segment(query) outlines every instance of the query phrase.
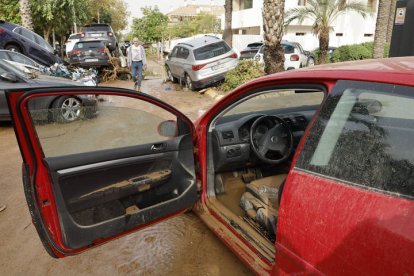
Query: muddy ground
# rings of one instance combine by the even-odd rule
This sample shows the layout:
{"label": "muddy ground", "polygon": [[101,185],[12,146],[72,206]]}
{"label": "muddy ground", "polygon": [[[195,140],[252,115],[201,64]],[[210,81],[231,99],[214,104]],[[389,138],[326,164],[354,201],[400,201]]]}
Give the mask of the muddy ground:
{"label": "muddy ground", "polygon": [[[163,275],[167,273],[171,275],[250,275],[251,273],[235,255],[195,216],[191,213],[182,215],[176,217],[86,252],[80,255],[57,260],[50,257],[43,248],[32,223],[24,197],[21,178],[21,157],[11,124],[0,124],[0,204],[7,204],[7,209],[0,213],[0,275],[138,275]],[[170,83],[163,84],[160,78],[160,72],[155,64],[152,69],[157,75],[150,80],[144,81],[142,87],[143,91],[153,96],[158,97],[176,107],[192,119],[196,118],[213,103],[213,99],[207,96],[183,90]],[[132,82],[124,81],[114,81],[101,85],[119,87],[132,88]]]}

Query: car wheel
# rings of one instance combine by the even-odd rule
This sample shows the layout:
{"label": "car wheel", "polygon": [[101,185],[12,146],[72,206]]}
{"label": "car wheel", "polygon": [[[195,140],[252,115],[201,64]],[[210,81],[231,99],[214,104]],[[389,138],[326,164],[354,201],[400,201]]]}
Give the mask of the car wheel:
{"label": "car wheel", "polygon": [[178,82],[177,81],[177,80],[172,74],[168,66],[166,66],[166,71],[168,80],[174,83]]}
{"label": "car wheel", "polygon": [[307,62],[307,67],[310,67],[315,65],[315,62],[313,58],[311,57],[310,57]]}
{"label": "car wheel", "polygon": [[5,49],[6,50],[8,50],[14,52],[22,53],[22,51],[19,46],[18,46],[14,44],[10,44],[6,46]]}
{"label": "car wheel", "polygon": [[65,123],[74,121],[78,119],[82,116],[82,103],[79,99],[72,96],[62,96],[64,97],[60,97],[52,104],[53,110],[53,118],[58,122]]}
{"label": "car wheel", "polygon": [[187,74],[186,73],[185,78],[186,86],[189,90],[194,91],[194,88],[193,83],[190,76]]}

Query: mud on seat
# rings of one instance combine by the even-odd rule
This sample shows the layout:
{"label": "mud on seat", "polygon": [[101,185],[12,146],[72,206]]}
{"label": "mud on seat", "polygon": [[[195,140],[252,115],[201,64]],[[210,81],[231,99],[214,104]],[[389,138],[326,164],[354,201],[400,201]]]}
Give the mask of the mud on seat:
{"label": "mud on seat", "polygon": [[246,191],[242,196],[240,202],[240,206],[246,213],[247,217],[251,219],[262,227],[267,233],[270,239],[273,241],[275,240],[276,226],[279,206],[278,205],[278,197],[279,189],[286,178],[287,174],[281,174],[279,175],[271,176],[255,180],[246,185]]}

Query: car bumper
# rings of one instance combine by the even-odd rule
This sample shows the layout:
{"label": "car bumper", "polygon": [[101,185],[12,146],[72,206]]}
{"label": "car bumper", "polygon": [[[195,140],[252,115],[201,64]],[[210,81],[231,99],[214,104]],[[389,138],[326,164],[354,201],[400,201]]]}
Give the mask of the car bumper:
{"label": "car bumper", "polygon": [[89,68],[92,67],[101,67],[108,66],[110,65],[108,60],[103,60],[101,61],[94,62],[76,61],[70,61],[70,64],[73,66],[77,66]]}
{"label": "car bumper", "polygon": [[214,83],[224,80],[227,72],[219,74],[196,81],[193,81],[193,85],[196,89],[200,89],[208,86]]}

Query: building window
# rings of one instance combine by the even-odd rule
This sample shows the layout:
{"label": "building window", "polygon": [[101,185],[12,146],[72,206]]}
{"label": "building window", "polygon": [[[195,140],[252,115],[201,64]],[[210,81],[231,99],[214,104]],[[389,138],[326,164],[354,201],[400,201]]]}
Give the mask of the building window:
{"label": "building window", "polygon": [[307,34],[303,32],[298,32],[297,31],[296,36],[304,36]]}
{"label": "building window", "polygon": [[253,8],[253,0],[240,0],[239,4],[240,8],[240,10],[249,9]]}
{"label": "building window", "polygon": [[298,0],[298,6],[305,6],[306,4],[306,0]]}
{"label": "building window", "polygon": [[364,37],[373,37],[373,34],[371,33],[368,33],[364,34]]}
{"label": "building window", "polygon": [[342,37],[343,35],[343,33],[336,33],[337,38],[338,37]]}

